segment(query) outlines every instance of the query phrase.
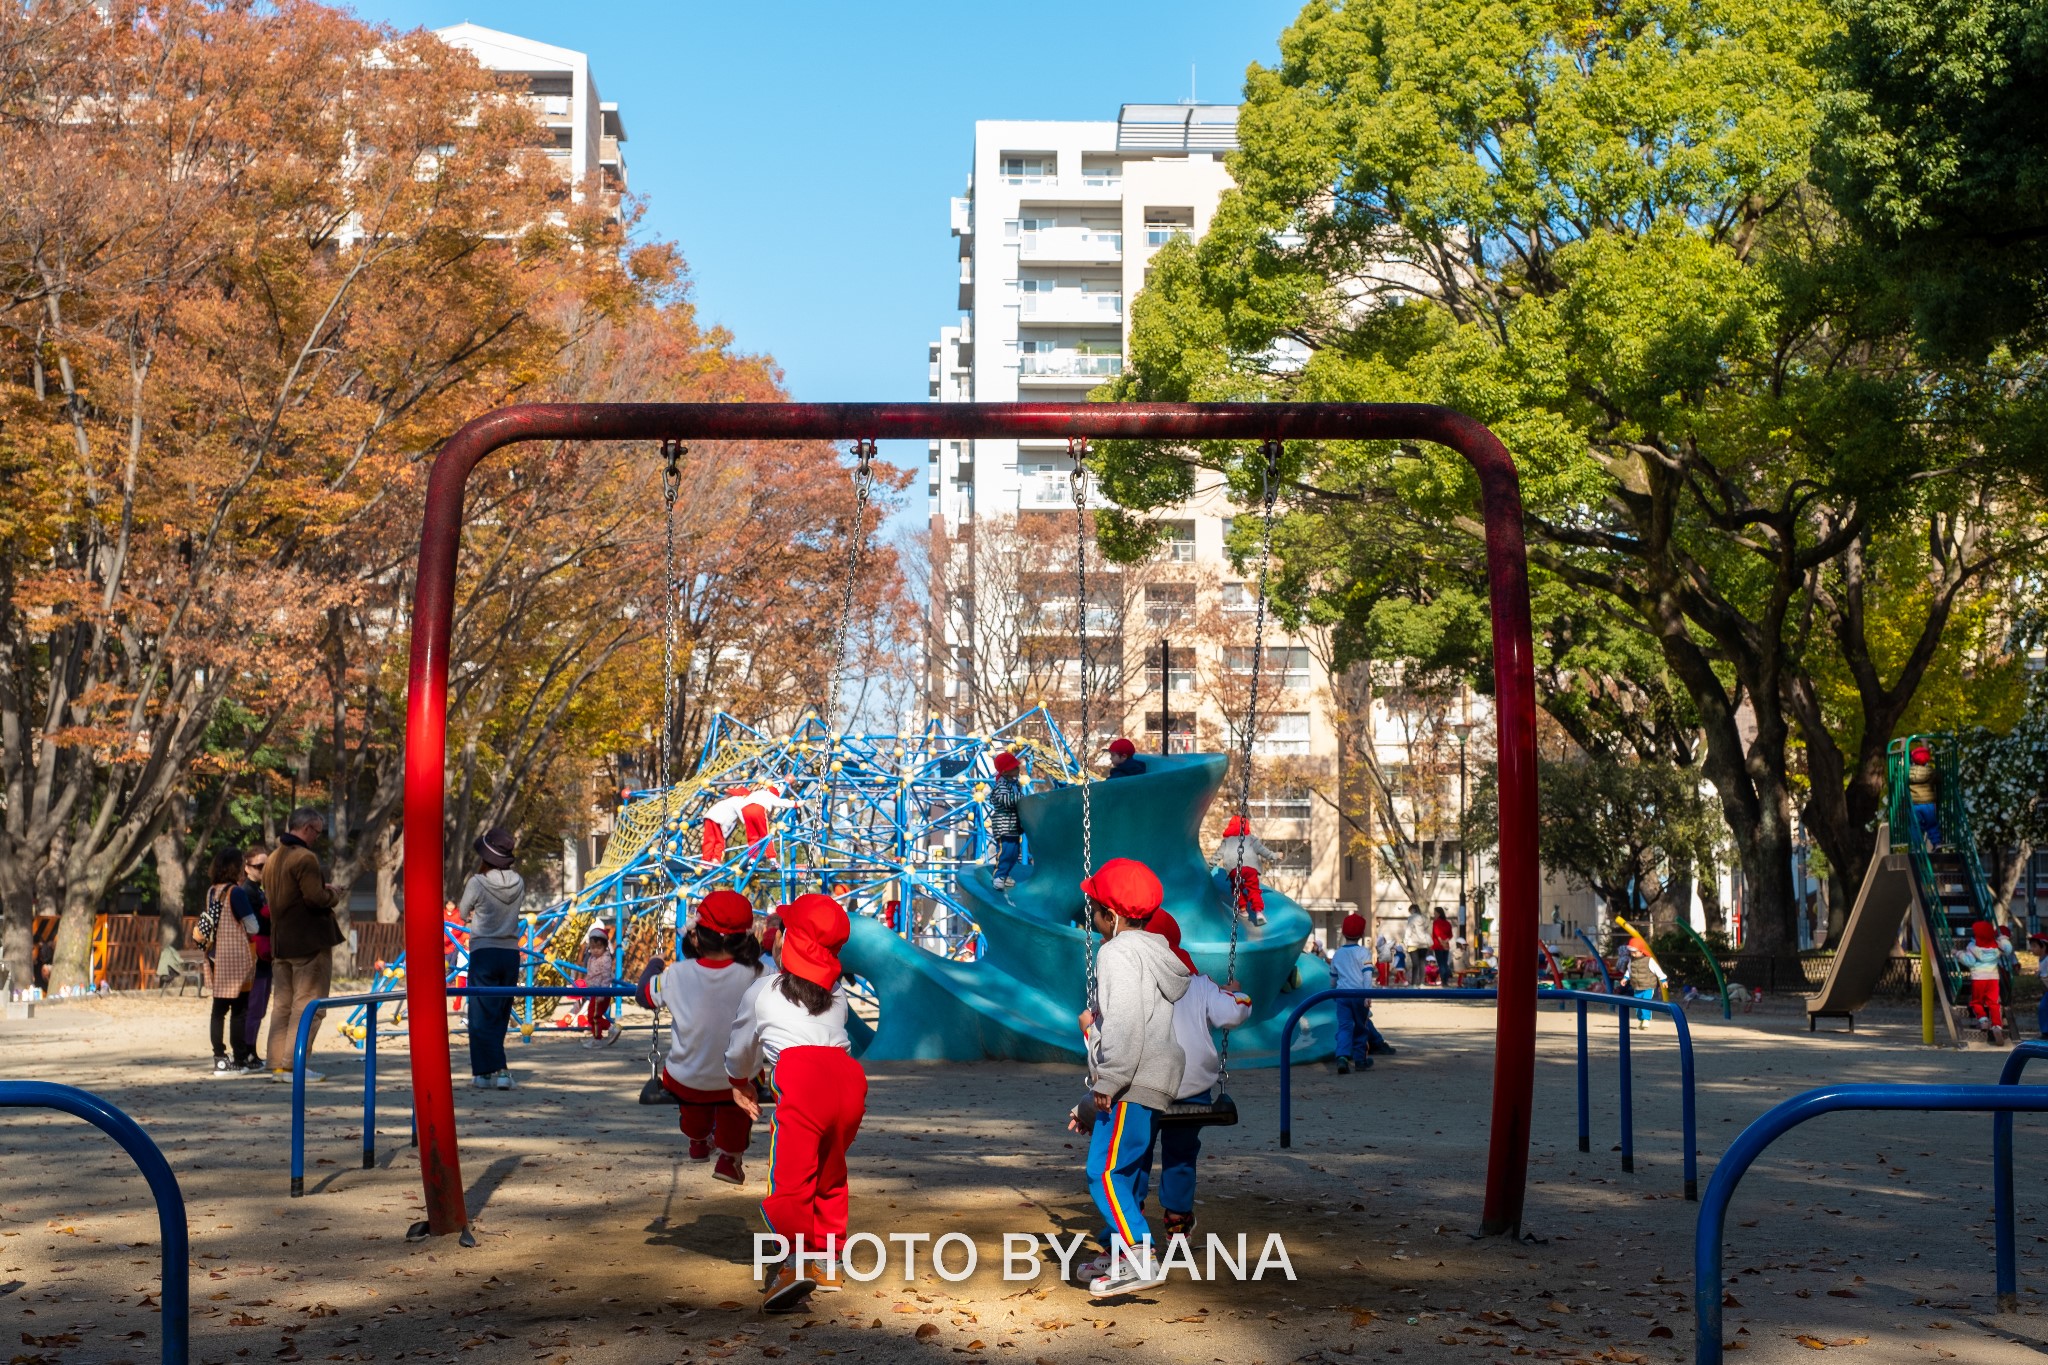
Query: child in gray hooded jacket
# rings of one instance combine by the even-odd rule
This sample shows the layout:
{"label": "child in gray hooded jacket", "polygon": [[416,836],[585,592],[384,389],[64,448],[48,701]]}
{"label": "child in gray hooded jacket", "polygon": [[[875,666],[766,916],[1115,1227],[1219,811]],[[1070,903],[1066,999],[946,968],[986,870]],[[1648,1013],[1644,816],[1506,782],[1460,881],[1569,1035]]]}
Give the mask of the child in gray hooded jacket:
{"label": "child in gray hooded jacket", "polygon": [[1173,1005],[1188,990],[1191,977],[1162,936],[1141,931],[1161,906],[1164,894],[1157,876],[1142,863],[1120,857],[1104,864],[1081,888],[1093,905],[1108,909],[1116,918],[1115,933],[1096,955],[1097,1000],[1091,1012],[1091,1091],[1098,1117],[1092,1131],[1087,1169],[1090,1191],[1108,1223],[1101,1237],[1107,1255],[1088,1268],[1091,1295],[1105,1298],[1163,1284],[1157,1257],[1142,1252],[1151,1237],[1137,1182],[1151,1148],[1155,1120],[1180,1092],[1185,1060],[1173,1030]]}

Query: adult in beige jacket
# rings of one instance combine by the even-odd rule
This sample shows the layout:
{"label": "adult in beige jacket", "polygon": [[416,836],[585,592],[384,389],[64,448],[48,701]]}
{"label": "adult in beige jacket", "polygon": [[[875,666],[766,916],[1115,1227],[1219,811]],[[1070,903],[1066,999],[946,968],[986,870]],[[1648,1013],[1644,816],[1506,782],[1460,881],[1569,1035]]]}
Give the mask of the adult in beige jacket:
{"label": "adult in beige jacket", "polygon": [[[325,816],[318,810],[303,807],[289,816],[286,832],[264,867],[262,885],[272,922],[272,1005],[266,1052],[273,1079],[291,1080],[293,1052],[302,1013],[310,1002],[329,994],[332,970],[331,950],[346,939],[333,911],[339,899],[336,888],[325,882],[313,844],[325,834]],[[309,1070],[308,1080],[320,1078]]]}

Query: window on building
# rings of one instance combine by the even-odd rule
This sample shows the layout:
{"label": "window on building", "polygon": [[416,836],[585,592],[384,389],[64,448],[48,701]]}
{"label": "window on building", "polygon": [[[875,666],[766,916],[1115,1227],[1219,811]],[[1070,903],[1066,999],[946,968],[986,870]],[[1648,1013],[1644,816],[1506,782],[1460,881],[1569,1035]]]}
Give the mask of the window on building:
{"label": "window on building", "polygon": [[1177,236],[1193,236],[1193,212],[1191,208],[1168,208],[1148,207],[1143,211],[1147,245],[1153,247],[1162,246]]}
{"label": "window on building", "polygon": [[[1167,751],[1176,754],[1195,752],[1196,739],[1195,724],[1193,715],[1170,714]],[[1160,727],[1160,717],[1156,712],[1145,717],[1145,730],[1147,737],[1146,749],[1157,752]]]}
{"label": "window on building", "polygon": [[1312,869],[1312,853],[1311,840],[1307,838],[1272,838],[1263,840],[1275,855],[1275,862],[1269,871],[1284,875],[1306,876]]}
{"label": "window on building", "polygon": [[[1168,647],[1167,680],[1171,692],[1192,692],[1195,684],[1195,650],[1191,647]],[[1152,646],[1145,653],[1144,688],[1149,693],[1158,693],[1161,682],[1160,650]]]}
{"label": "window on building", "polygon": [[1227,612],[1252,612],[1256,604],[1254,585],[1244,582],[1226,582],[1221,585],[1221,600],[1223,609]]}
{"label": "window on building", "polygon": [[1425,840],[1420,843],[1418,851],[1424,871],[1454,877],[1458,870],[1460,843],[1455,840]]}
{"label": "window on building", "polygon": [[1110,188],[1121,184],[1121,162],[1084,161],[1082,172],[1084,186],[1092,188]]}
{"label": "window on building", "polygon": [[1263,722],[1253,747],[1255,753],[1268,756],[1306,756],[1310,750],[1310,715],[1304,711],[1269,714]]}
{"label": "window on building", "polygon": [[[1265,678],[1284,688],[1304,689],[1310,686],[1313,675],[1313,659],[1306,646],[1267,646],[1264,650],[1263,668]],[[1230,646],[1225,648],[1225,666],[1233,674],[1248,676],[1252,669],[1252,646]]]}
{"label": "window on building", "polygon": [[1157,583],[1145,585],[1144,597],[1147,620],[1154,625],[1164,625],[1188,619],[1192,614],[1195,598],[1195,586],[1190,583]]}
{"label": "window on building", "polygon": [[1048,155],[1006,155],[1001,158],[1000,173],[1005,182],[1012,185],[1035,185],[1052,183],[1055,173],[1056,159]]}
{"label": "window on building", "polygon": [[1173,520],[1160,523],[1163,547],[1168,559],[1174,562],[1190,563],[1194,561],[1196,545],[1194,521],[1190,520]]}
{"label": "window on building", "polygon": [[1312,817],[1312,795],[1308,787],[1295,785],[1275,785],[1261,789],[1256,786],[1250,804],[1251,815],[1255,822],[1265,820],[1306,821]]}

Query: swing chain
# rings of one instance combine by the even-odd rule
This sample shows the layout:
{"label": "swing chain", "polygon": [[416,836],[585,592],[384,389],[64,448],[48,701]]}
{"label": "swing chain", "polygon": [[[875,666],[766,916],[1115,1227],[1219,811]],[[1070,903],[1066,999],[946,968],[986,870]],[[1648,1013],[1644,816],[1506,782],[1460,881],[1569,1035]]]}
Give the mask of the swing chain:
{"label": "swing chain", "polygon": [[829,735],[834,727],[838,708],[841,680],[856,583],[859,575],[866,533],[866,519],[872,493],[873,464],[878,449],[872,438],[854,438],[851,452],[855,458],[855,506],[847,569],[842,588],[842,599],[829,662],[825,704],[821,719]]}
{"label": "swing chain", "polygon": [[661,730],[657,746],[657,785],[661,793],[661,827],[664,832],[669,826],[671,793],[670,750],[674,735],[675,709],[675,662],[676,554],[675,509],[680,489],[680,463],[688,448],[671,438],[661,443],[664,520],[664,565],[661,606],[662,630],[662,695]]}
{"label": "swing chain", "polygon": [[[1267,593],[1276,501],[1279,489],[1282,442],[1277,438],[1268,438],[1261,444],[1266,463],[1262,472],[1262,516],[1251,665],[1251,678],[1242,737],[1242,755],[1237,806],[1240,828],[1236,874],[1231,878],[1233,895],[1227,981],[1234,980],[1239,943],[1239,922],[1248,912],[1242,872],[1250,836],[1250,795],[1263,657],[1263,637],[1267,614]],[[1227,1078],[1230,1031],[1223,1032],[1219,1052],[1219,1085]]]}
{"label": "swing chain", "polygon": [[[1093,875],[1091,782],[1092,776],[1092,747],[1087,610],[1087,551],[1089,535],[1087,517],[1085,460],[1088,453],[1087,437],[1068,437],[1068,454],[1073,463],[1071,474],[1076,520],[1076,610],[1079,677],[1081,819],[1083,879]],[[1082,910],[1088,1009],[1096,1009],[1095,934],[1093,913],[1085,898]]]}

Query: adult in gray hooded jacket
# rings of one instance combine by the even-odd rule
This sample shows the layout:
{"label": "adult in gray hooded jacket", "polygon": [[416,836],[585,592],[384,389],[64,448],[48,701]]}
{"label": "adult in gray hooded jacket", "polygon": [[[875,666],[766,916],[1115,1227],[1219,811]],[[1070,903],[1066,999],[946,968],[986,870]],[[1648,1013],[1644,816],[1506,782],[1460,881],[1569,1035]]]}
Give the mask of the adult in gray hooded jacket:
{"label": "adult in gray hooded jacket", "polygon": [[[511,869],[517,850],[512,834],[495,825],[474,842],[481,865],[465,885],[457,908],[469,930],[468,984],[475,986],[510,986],[518,984],[520,963],[520,912],[526,894],[522,877]],[[505,1038],[513,1005],[512,998],[471,998],[468,1003],[468,1034],[474,1088],[510,1089],[512,1084],[505,1053]]]}
{"label": "adult in gray hooded jacket", "polygon": [[1107,1223],[1101,1238],[1108,1258],[1090,1278],[1091,1293],[1101,1298],[1162,1284],[1156,1257],[1129,1259],[1129,1254],[1149,1241],[1152,1232],[1143,1212],[1138,1178],[1146,1163],[1158,1114],[1179,1095],[1186,1062],[1173,1029],[1173,1005],[1189,989],[1190,975],[1164,938],[1144,931],[1147,922],[1160,908],[1163,897],[1158,877],[1142,863],[1120,857],[1107,862],[1081,886],[1089,900],[1114,914],[1116,931],[1096,956],[1097,997],[1091,1053],[1093,1102],[1100,1115],[1091,1135],[1088,1169],[1089,1189]]}

